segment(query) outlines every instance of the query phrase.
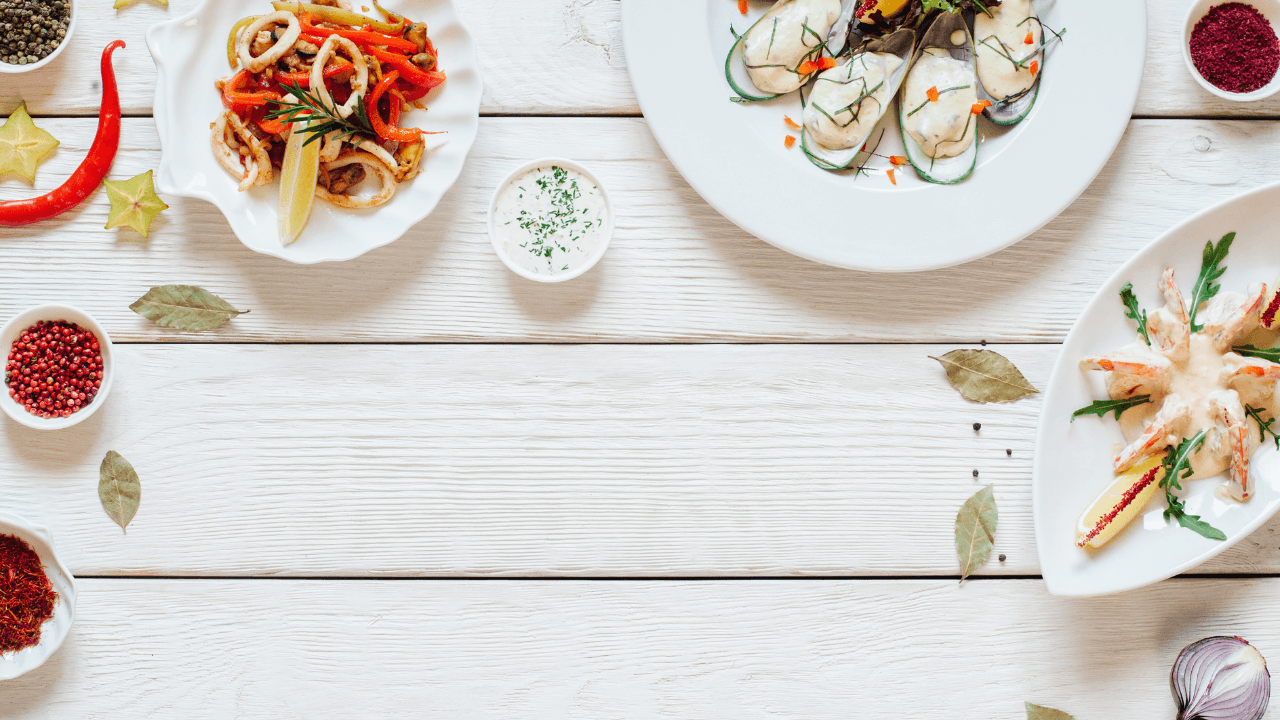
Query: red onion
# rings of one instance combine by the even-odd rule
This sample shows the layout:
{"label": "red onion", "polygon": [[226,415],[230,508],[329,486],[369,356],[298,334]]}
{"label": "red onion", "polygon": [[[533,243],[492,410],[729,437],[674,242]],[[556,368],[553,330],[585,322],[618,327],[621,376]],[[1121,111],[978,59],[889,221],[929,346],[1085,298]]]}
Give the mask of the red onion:
{"label": "red onion", "polygon": [[1268,707],[1270,691],[1270,678],[1264,657],[1246,641],[1239,637],[1217,636],[1203,639],[1184,648],[1174,663],[1171,673],[1171,685],[1178,704],[1178,720],[1260,720]]}

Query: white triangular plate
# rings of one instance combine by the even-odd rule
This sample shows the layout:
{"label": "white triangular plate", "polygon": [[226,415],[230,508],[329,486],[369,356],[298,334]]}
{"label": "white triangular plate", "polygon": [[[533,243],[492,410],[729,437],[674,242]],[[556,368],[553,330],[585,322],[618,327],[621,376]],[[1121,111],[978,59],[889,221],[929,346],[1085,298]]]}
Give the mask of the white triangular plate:
{"label": "white triangular plate", "polygon": [[1069,333],[1046,390],[1037,436],[1033,477],[1033,515],[1042,575],[1051,594],[1067,596],[1092,596],[1131,590],[1190,570],[1235,544],[1270,519],[1280,507],[1280,455],[1269,441],[1253,455],[1251,468],[1257,485],[1256,496],[1246,505],[1219,499],[1213,493],[1224,477],[1183,482],[1188,511],[1199,515],[1226,534],[1226,541],[1213,541],[1162,519],[1165,503],[1160,497],[1101,550],[1087,552],[1075,546],[1077,520],[1081,513],[1114,478],[1111,464],[1113,445],[1124,440],[1114,418],[1083,417],[1071,423],[1071,412],[1106,396],[1100,373],[1084,374],[1077,365],[1083,355],[1109,352],[1133,341],[1136,329],[1124,315],[1118,292],[1125,283],[1132,282],[1143,308],[1155,308],[1164,304],[1156,288],[1162,269],[1172,265],[1186,297],[1198,275],[1204,246],[1231,231],[1237,232],[1221,283],[1222,289],[1242,292],[1250,282],[1273,282],[1280,268],[1280,183],[1253,190],[1202,212],[1164,234],[1129,261],[1098,291]]}

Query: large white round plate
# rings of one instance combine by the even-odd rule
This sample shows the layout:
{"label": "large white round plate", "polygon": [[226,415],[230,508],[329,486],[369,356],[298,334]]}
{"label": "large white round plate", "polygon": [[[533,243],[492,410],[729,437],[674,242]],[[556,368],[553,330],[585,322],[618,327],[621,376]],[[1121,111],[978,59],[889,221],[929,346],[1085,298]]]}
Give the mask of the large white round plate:
{"label": "large white round plate", "polygon": [[429,97],[429,110],[409,112],[403,124],[444,131],[440,146],[424,158],[420,176],[399,186],[393,200],[379,207],[361,210],[345,209],[317,200],[307,227],[295,243],[282,247],[277,230],[279,181],[238,193],[238,182],[217,163],[210,146],[210,124],[223,109],[214,81],[231,74],[226,51],[228,31],[238,19],[271,11],[270,0],[206,0],[190,15],[151,27],[145,35],[158,72],[154,103],[154,116],[163,154],[154,180],[159,193],[205,199],[221,209],[241,242],[252,250],[302,264],[349,260],[396,240],[430,213],[456,180],[477,133],[482,87],[474,45],[450,0],[389,0],[382,5],[411,19],[427,23],[448,80]]}
{"label": "large white round plate", "polygon": [[1218,499],[1214,492],[1225,476],[1183,482],[1187,510],[1225,532],[1227,541],[1213,541],[1163,519],[1164,499],[1159,497],[1102,549],[1087,552],[1075,546],[1077,520],[1099,493],[1115,479],[1112,468],[1113,446],[1124,440],[1113,415],[1082,417],[1071,423],[1071,412],[1106,396],[1100,373],[1084,373],[1077,367],[1081,356],[1109,352],[1135,341],[1135,326],[1124,315],[1118,293],[1125,283],[1133,283],[1139,302],[1149,310],[1164,305],[1156,284],[1165,267],[1173,267],[1186,298],[1198,275],[1206,241],[1218,241],[1226,232],[1237,231],[1220,284],[1223,289],[1241,292],[1252,282],[1272,282],[1280,268],[1275,229],[1280,223],[1280,184],[1270,184],[1206,210],[1160,237],[1126,264],[1099,290],[1069,333],[1046,389],[1036,442],[1033,475],[1033,513],[1041,571],[1050,593],[1084,597],[1133,589],[1182,573],[1221,553],[1262,525],[1280,509],[1280,455],[1269,440],[1252,456],[1251,473],[1256,483],[1256,497],[1244,504]]}
{"label": "large white round plate", "polygon": [[[812,165],[798,147],[784,148],[784,114],[799,120],[800,102],[796,93],[769,102],[735,104],[724,76],[724,60],[733,41],[730,24],[741,33],[771,5],[754,0],[749,17],[739,15],[735,0],[623,0],[623,32],[628,68],[642,109],[654,135],[677,169],[711,206],[746,231],[790,253],[825,264],[869,271],[909,271],[935,269],[971,261],[1006,247],[1036,231],[1072,203],[1102,169],[1125,130],[1135,102],[1145,56],[1146,12],[1143,0],[1034,0],[1046,26],[1068,29],[1064,43],[1050,50],[1038,99],[1030,117],[1005,132],[982,120],[985,137],[974,174],[958,186],[937,186],[920,181],[909,167],[897,168],[895,187],[882,169],[856,179],[849,173],[831,174]],[[880,155],[903,155],[895,105],[887,112]]]}

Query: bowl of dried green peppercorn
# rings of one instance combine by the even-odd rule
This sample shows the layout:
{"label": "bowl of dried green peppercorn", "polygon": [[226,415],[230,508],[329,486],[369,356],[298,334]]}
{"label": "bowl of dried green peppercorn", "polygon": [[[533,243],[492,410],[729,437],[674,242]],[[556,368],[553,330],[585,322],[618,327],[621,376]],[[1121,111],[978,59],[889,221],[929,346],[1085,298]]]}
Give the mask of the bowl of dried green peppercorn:
{"label": "bowl of dried green peppercorn", "polygon": [[52,62],[70,42],[76,23],[76,0],[0,0],[0,73],[21,73],[35,70]]}

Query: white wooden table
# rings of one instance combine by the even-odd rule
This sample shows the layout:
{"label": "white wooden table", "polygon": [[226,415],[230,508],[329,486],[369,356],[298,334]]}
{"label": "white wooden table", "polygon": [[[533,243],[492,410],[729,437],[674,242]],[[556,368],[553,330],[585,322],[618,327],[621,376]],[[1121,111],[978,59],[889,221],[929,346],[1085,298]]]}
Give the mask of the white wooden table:
{"label": "white wooden table", "polygon": [[[480,49],[486,85],[480,136],[462,177],[435,213],[399,242],[349,263],[302,268],[244,250],[212,205],[171,197],[147,244],[104,226],[108,202],[102,193],[64,219],[0,233],[0,319],[40,301],[66,301],[95,313],[118,342],[117,386],[101,412],[71,431],[48,435],[0,422],[0,506],[48,526],[81,586],[77,622],[65,647],[40,670],[0,686],[0,718],[801,718],[898,717],[1023,718],[1023,700],[1059,707],[1081,719],[1173,717],[1166,673],[1180,647],[1207,634],[1241,634],[1280,660],[1280,519],[1188,577],[1115,598],[1075,601],[1050,598],[1039,579],[1030,512],[1030,464],[1038,400],[997,407],[970,405],[949,388],[930,354],[987,341],[1042,387],[1065,333],[1094,290],[1139,247],[1200,208],[1274,178],[1280,159],[1280,100],[1232,106],[1197,89],[1182,65],[1177,35],[1185,0],[1148,0],[1150,35],[1145,82],[1130,130],[1101,176],[1059,219],[1013,248],[954,270],[884,277],[827,268],[789,256],[740,231],[700,200],[663,156],[641,117],[625,71],[618,0],[458,0]],[[110,0],[83,0],[76,41],[47,71],[0,79],[0,114],[22,99],[63,145],[39,171],[38,189],[57,184],[82,158],[96,127],[99,51],[112,38],[129,42],[115,57],[127,117],[113,179],[156,168],[160,156],[150,112],[154,69],[142,37],[148,25],[192,10],[196,0],[112,10]],[[612,250],[593,272],[565,286],[539,286],[511,275],[490,250],[482,219],[489,191],[521,160],[555,153],[588,162],[610,186],[619,219]],[[150,286],[173,282],[202,285],[252,313],[211,334],[184,334],[153,326],[126,308]],[[993,482],[1002,515],[994,554],[977,578],[958,586],[952,522],[964,498]],[[142,508],[126,536],[103,514],[96,495],[97,465],[108,448],[123,452],[144,479]],[[0,198],[29,195],[21,180],[0,180]]]}

